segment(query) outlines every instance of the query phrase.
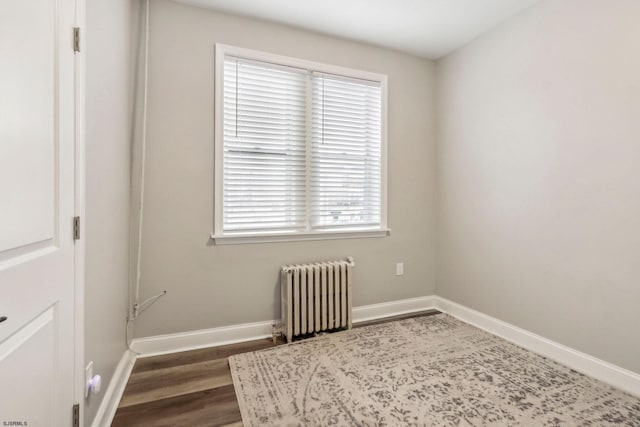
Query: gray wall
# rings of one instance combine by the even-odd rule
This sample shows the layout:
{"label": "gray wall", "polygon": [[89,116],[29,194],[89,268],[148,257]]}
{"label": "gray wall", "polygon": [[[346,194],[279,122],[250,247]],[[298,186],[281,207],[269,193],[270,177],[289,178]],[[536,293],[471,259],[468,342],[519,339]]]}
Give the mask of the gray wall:
{"label": "gray wall", "polygon": [[[151,25],[148,148],[142,259],[141,300],[166,289],[169,293],[136,320],[135,335],[140,337],[272,319],[279,317],[278,274],[280,264],[354,256],[356,261],[354,296],[355,306],[433,294],[435,277],[434,144],[433,108],[434,92],[434,66],[432,62],[394,51],[166,1],[156,0],[151,4]],[[217,42],[386,74],[389,78],[389,189],[388,222],[392,232],[388,238],[219,246],[209,243],[213,219],[213,138],[214,46]],[[405,262],[405,276],[395,277],[395,262]]]}
{"label": "gray wall", "polygon": [[551,0],[543,2],[437,63],[438,103],[438,257],[437,294],[633,371],[640,372],[640,284],[640,166],[640,2],[633,0]]}
{"label": "gray wall", "polygon": [[87,19],[85,35],[86,61],[86,217],[84,235],[86,241],[85,290],[85,362],[94,361],[94,373],[103,375],[103,391],[85,402],[85,424],[90,426],[111,379],[116,366],[126,349],[124,329],[128,303],[129,233],[130,122],[131,111],[129,95],[130,77],[130,33],[133,3],[128,0],[86,0]]}

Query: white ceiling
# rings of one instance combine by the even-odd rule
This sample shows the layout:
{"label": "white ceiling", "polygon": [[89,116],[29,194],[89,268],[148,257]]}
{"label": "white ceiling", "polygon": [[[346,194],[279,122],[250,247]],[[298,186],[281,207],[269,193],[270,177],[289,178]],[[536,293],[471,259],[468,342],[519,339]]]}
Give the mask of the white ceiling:
{"label": "white ceiling", "polygon": [[437,59],[466,44],[481,34],[540,0],[322,0],[318,1],[304,0],[176,0],[180,2],[266,20],[397,49],[428,58]]}

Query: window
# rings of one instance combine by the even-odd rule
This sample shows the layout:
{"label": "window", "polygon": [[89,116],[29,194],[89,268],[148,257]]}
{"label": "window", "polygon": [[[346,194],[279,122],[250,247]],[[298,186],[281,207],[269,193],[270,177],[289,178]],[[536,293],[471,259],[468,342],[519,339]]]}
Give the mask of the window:
{"label": "window", "polygon": [[349,237],[374,237],[386,235],[386,159],[385,132],[386,76],[319,64],[226,46],[217,45],[216,64],[215,235],[215,243],[232,243]]}

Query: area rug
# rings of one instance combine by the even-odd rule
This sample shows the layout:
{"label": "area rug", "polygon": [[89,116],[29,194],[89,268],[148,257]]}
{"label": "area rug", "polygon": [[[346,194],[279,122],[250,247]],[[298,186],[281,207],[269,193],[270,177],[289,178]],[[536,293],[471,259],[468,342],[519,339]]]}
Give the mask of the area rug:
{"label": "area rug", "polygon": [[609,426],[640,426],[640,400],[607,385],[444,314],[439,314],[374,325],[327,335],[269,349],[230,357],[229,362],[242,417],[245,427],[262,426]]}

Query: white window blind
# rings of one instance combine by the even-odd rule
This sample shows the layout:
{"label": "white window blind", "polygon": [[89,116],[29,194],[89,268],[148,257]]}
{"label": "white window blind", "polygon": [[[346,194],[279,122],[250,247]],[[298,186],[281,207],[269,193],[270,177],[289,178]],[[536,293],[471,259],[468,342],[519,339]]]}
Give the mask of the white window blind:
{"label": "white window blind", "polygon": [[269,65],[263,65],[230,57],[225,61],[224,78],[224,140],[223,231],[252,231],[305,229],[306,218],[306,74]]}
{"label": "white window blind", "polygon": [[311,228],[362,227],[373,227],[380,226],[381,200],[381,96],[379,83],[341,79],[331,76],[314,74],[312,78],[313,85],[312,108],[311,200]]}
{"label": "white window blind", "polygon": [[320,233],[349,230],[379,230],[385,228],[384,219],[382,122],[383,104],[381,82],[324,72],[308,67],[263,61],[224,54],[222,73],[222,112],[218,125],[222,124],[222,149],[216,151],[223,159],[215,164],[223,170],[215,175],[222,180],[221,193],[216,195],[216,210],[222,217],[215,229],[218,235],[246,235],[268,233]]}

